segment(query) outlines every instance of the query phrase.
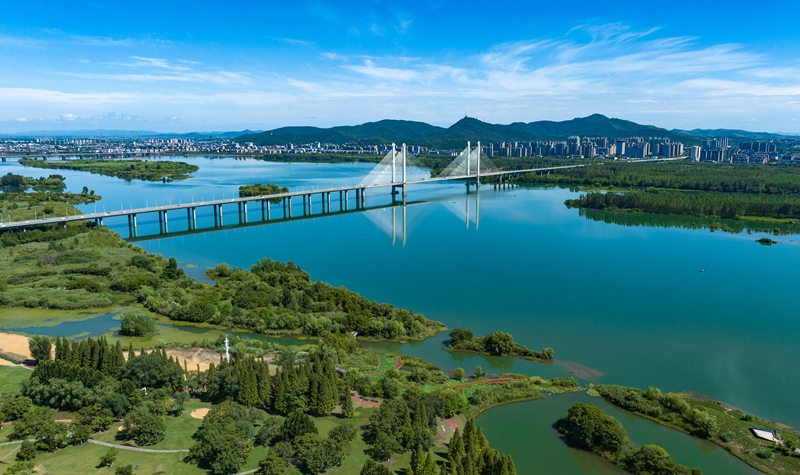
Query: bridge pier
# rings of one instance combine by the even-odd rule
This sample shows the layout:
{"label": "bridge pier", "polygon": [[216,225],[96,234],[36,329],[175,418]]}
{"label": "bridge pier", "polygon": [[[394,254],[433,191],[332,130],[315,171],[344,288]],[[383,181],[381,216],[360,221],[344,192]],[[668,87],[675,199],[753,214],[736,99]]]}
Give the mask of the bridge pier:
{"label": "bridge pier", "polygon": [[192,207],[191,209],[192,219],[192,226],[194,230],[195,228],[196,230],[197,226],[196,220],[197,222],[196,213],[196,207]]}
{"label": "bridge pier", "polygon": [[362,208],[364,208],[366,207],[365,200],[365,194],[366,188],[362,188],[361,191],[361,202]]}
{"label": "bridge pier", "polygon": [[328,192],[327,191],[326,196],[327,212],[330,213],[330,192]]}
{"label": "bridge pier", "polygon": [[164,231],[166,233],[168,233],[168,227],[167,212],[165,209],[163,212]]}
{"label": "bridge pier", "polygon": [[133,231],[134,237],[137,236],[137,227],[136,214],[132,214],[131,217],[132,217]]}
{"label": "bridge pier", "polygon": [[304,193],[303,198],[303,212],[305,215],[306,211],[306,196]]}
{"label": "bridge pier", "polygon": [[[287,199],[288,199],[288,204],[287,209],[288,207],[288,217],[291,218],[292,216],[291,197],[290,195]],[[286,211],[286,208],[285,209]]]}

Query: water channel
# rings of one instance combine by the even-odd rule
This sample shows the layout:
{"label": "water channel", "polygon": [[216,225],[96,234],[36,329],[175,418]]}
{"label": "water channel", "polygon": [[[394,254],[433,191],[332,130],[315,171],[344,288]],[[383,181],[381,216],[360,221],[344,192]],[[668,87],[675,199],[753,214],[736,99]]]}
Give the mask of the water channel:
{"label": "water channel", "polygon": [[[793,362],[800,361],[800,321],[795,303],[800,248],[791,236],[776,238],[782,243],[767,247],[754,242],[761,234],[734,234],[676,227],[623,226],[581,216],[578,209],[567,209],[562,202],[579,194],[562,188],[527,187],[466,189],[463,183],[410,186],[407,206],[393,204],[387,188],[367,192],[367,211],[323,215],[318,195],[307,218],[263,223],[260,205],[251,205],[248,226],[239,226],[236,205],[223,210],[225,227],[215,229],[210,209],[198,209],[198,231],[190,232],[185,212],[170,215],[170,235],[160,236],[157,216],[140,216],[137,246],[179,259],[194,277],[222,262],[247,268],[262,257],[295,262],[317,279],[357,291],[366,297],[411,309],[452,328],[465,325],[479,334],[502,330],[530,348],[554,347],[557,361],[552,366],[505,358],[487,358],[442,351],[446,333],[416,344],[381,343],[372,346],[422,357],[449,371],[461,366],[469,373],[478,365],[493,373],[512,372],[549,377],[573,374],[583,382],[603,382],[670,391],[694,390],[757,415],[800,426],[796,402],[800,381]],[[566,447],[551,427],[574,401],[587,398],[621,419],[636,444],[654,443],[664,446],[679,463],[702,468],[707,473],[752,473],[751,469],[717,447],[626,414],[584,395],[572,395],[494,408],[480,421],[494,447],[514,455],[519,473],[618,473],[601,460]],[[80,207],[85,211],[125,208],[233,196],[241,183],[274,183],[295,190],[355,184],[373,168],[372,164],[284,164],[228,158],[178,157],[200,166],[193,178],[167,183],[132,182],[80,172],[62,171],[71,192],[86,186],[104,197],[100,203]],[[0,165],[0,173],[10,172],[37,177],[54,171],[25,168],[13,161]],[[126,218],[105,221],[125,238],[131,237]],[[295,202],[294,215],[302,215],[302,205]],[[331,211],[340,209],[336,195]]]}

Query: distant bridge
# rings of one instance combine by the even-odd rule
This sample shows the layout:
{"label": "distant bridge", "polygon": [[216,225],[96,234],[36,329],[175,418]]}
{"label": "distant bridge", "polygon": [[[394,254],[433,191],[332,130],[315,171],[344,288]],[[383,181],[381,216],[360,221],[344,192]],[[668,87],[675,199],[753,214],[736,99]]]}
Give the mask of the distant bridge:
{"label": "distant bridge", "polygon": [[[499,178],[501,187],[508,182],[507,178],[529,173],[547,173],[558,170],[596,166],[583,164],[514,170],[498,170],[481,150],[479,141],[476,149],[471,149],[468,141],[467,149],[463,150],[438,177],[407,179],[408,163],[419,174],[422,167],[414,157],[407,154],[405,144],[400,151],[393,148],[362,182],[357,185],[273,194],[138,208],[125,209],[59,217],[54,216],[41,219],[4,223],[0,224],[0,229],[22,229],[43,224],[59,224],[65,226],[70,222],[93,220],[99,225],[103,225],[104,219],[126,216],[133,236],[137,236],[137,215],[156,212],[164,232],[168,232],[168,212],[186,210],[190,230],[197,228],[196,209],[202,207],[212,207],[216,225],[223,226],[222,206],[237,205],[241,222],[248,223],[248,205],[259,202],[267,220],[271,220],[272,208],[270,201],[281,201],[283,218],[292,218],[292,199],[302,199],[303,215],[311,214],[312,196],[319,196],[323,213],[331,212],[331,194],[338,194],[340,210],[348,210],[351,191],[355,196],[355,208],[359,209],[364,207],[367,189],[391,187],[392,198],[400,192],[405,200],[407,185],[465,180],[467,188],[474,183],[478,188],[481,184],[481,178]],[[683,158],[629,161],[625,163],[678,160]]]}

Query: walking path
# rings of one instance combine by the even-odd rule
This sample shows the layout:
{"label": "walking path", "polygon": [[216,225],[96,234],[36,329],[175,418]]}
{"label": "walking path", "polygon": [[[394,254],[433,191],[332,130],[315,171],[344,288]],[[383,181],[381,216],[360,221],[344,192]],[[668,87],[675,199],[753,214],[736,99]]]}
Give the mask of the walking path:
{"label": "walking path", "polygon": [[89,438],[87,442],[108,447],[117,448],[117,449],[134,451],[152,453],[187,453],[191,450],[187,449],[167,450],[162,450],[148,449],[137,447],[133,447],[124,445],[120,445],[112,444]]}
{"label": "walking path", "polygon": [[24,364],[25,360],[15,355],[8,353],[4,351],[0,350],[0,354],[2,354],[14,359],[15,360],[19,362],[19,366],[21,366],[28,369],[34,369],[34,367]]}
{"label": "walking path", "polygon": [[[393,368],[395,371],[399,369],[403,366],[404,363],[399,355],[397,358],[395,364]],[[385,371],[377,373],[376,373],[369,376],[370,377],[376,377],[384,374],[388,372],[389,371]]]}

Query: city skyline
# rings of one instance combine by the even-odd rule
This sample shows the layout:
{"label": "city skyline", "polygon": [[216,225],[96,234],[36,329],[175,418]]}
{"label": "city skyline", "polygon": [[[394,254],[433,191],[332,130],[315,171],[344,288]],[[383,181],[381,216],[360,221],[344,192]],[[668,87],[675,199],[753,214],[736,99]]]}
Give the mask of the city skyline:
{"label": "city skyline", "polygon": [[338,3],[302,2],[289,5],[228,4],[224,11],[212,3],[191,6],[138,3],[134,6],[100,6],[88,1],[65,5],[49,2],[0,6],[0,56],[6,73],[0,76],[0,133],[61,129],[142,129],[166,132],[266,129],[289,125],[337,126],[390,118],[416,120],[446,127],[464,114],[493,123],[569,119],[597,113],[670,129],[721,128],[800,134],[800,51],[797,38],[788,35],[796,4],[775,1],[771,9],[748,10],[745,23],[737,4],[674,2],[667,10],[652,2],[613,6],[573,0],[553,5],[498,4],[488,11],[476,3]]}

